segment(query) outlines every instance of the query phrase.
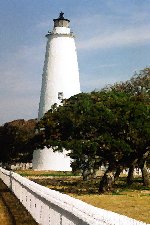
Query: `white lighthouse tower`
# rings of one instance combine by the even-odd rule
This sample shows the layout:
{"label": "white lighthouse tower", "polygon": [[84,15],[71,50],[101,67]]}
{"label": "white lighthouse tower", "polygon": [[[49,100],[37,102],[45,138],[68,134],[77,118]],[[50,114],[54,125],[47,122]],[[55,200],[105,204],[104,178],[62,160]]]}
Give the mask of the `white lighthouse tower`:
{"label": "white lighthouse tower", "polygon": [[[77,56],[74,38],[74,36],[69,27],[69,20],[64,18],[64,13],[61,12],[58,18],[53,20],[54,22],[54,26],[53,30],[46,35],[47,39],[47,43],[46,50],[44,66],[43,71],[41,92],[39,108],[38,119],[41,119],[44,115],[51,107],[54,103],[60,104],[62,99],[68,98],[76,94],[80,93],[79,71],[78,66]],[[63,153],[55,152],[50,148],[46,148],[39,150],[35,150],[33,154],[33,169],[40,170],[71,171],[70,162],[70,157],[66,155],[65,150]]]}

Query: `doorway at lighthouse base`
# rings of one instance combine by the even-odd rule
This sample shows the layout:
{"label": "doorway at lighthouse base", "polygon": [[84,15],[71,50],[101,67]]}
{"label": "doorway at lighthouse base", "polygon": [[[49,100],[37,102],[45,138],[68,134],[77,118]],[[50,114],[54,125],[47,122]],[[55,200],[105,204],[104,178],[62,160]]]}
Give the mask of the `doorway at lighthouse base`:
{"label": "doorway at lighthouse base", "polygon": [[44,149],[36,150],[34,150],[33,154],[33,158],[32,162],[33,170],[45,170],[62,171],[72,171],[72,169],[70,165],[71,164],[71,160],[69,156],[67,156],[67,153],[69,153],[65,150],[62,151],[64,152],[53,152],[53,150],[54,149],[45,147]]}

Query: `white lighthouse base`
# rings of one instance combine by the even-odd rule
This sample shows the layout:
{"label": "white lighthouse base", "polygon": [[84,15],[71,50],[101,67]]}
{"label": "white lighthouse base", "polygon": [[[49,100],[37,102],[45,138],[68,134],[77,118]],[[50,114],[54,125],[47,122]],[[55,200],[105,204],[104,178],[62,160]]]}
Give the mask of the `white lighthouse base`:
{"label": "white lighthouse base", "polygon": [[34,170],[45,170],[62,171],[72,171],[72,169],[70,165],[71,164],[71,160],[69,156],[66,155],[68,152],[64,150],[63,153],[59,152],[53,152],[53,150],[54,149],[45,147],[44,149],[38,150],[34,150],[32,163],[33,169]]}

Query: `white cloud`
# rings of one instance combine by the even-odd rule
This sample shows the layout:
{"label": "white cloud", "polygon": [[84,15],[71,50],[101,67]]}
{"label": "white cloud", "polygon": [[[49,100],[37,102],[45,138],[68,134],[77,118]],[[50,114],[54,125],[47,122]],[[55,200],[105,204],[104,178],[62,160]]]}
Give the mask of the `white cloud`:
{"label": "white cloud", "polygon": [[0,100],[1,104],[0,111],[0,123],[7,122],[14,119],[22,118],[27,119],[32,118],[37,116],[38,110],[38,106],[40,94],[41,78],[42,74],[43,58],[44,60],[43,46],[39,45],[39,49],[37,46],[28,47],[30,46],[22,46],[15,52],[8,55],[4,63],[0,65]]}
{"label": "white cloud", "polygon": [[20,119],[27,119],[36,118],[37,116],[38,104],[38,100],[40,100],[36,97],[31,95],[29,99],[29,97],[23,97],[19,96],[14,98],[14,97],[10,95],[4,98],[2,97],[0,97],[1,106],[0,109],[0,125],[13,120]]}
{"label": "white cloud", "polygon": [[50,25],[52,22],[49,20],[42,20],[44,21],[40,21],[40,22],[36,24],[35,28],[39,29],[46,28],[47,29]]}
{"label": "white cloud", "polygon": [[127,30],[118,30],[120,31],[113,30],[115,31],[106,35],[101,35],[93,36],[95,37],[88,39],[83,40],[85,41],[80,41],[77,46],[80,49],[100,49],[104,48],[121,47],[147,43],[150,43],[150,25],[149,27],[145,26],[142,26],[142,27],[126,29]]}
{"label": "white cloud", "polygon": [[86,91],[87,93],[87,91],[100,90],[100,89],[105,87],[106,85],[113,84],[118,81],[118,77],[114,77],[106,76],[107,75],[103,76],[102,74],[100,75],[95,75],[94,77],[89,75],[88,77],[87,74],[81,74],[80,80],[81,84],[81,89],[82,91]]}
{"label": "white cloud", "polygon": [[118,66],[118,64],[114,63],[110,64],[101,64],[97,65],[96,69],[101,68],[110,68]]}
{"label": "white cloud", "polygon": [[24,45],[23,45],[19,48],[18,49],[13,55],[13,59],[15,57],[16,60],[27,60],[31,63],[39,63],[37,62],[41,61],[42,55],[44,58],[45,44],[41,44],[37,43],[37,45],[30,46]]}
{"label": "white cloud", "polygon": [[[33,93],[37,92],[39,89],[39,83],[35,80],[30,79],[30,78],[25,75],[26,73],[21,72],[23,71],[19,71],[14,69],[10,71],[3,71],[1,76],[0,77],[0,92],[2,96],[6,96],[11,94],[11,98],[12,96],[16,96],[17,98],[17,95]],[[34,84],[33,82],[34,80]]]}

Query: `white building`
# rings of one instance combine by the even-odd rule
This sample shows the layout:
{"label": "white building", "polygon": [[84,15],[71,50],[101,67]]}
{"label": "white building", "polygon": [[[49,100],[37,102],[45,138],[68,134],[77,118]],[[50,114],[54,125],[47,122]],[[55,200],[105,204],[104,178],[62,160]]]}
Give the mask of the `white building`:
{"label": "white building", "polygon": [[[69,27],[69,20],[64,18],[62,11],[58,18],[53,20],[54,22],[54,26],[53,30],[46,35],[47,39],[47,42],[45,58],[42,80],[41,94],[39,108],[38,119],[41,119],[44,115],[51,107],[55,103],[60,104],[62,99],[68,98],[76,94],[80,93],[79,71],[78,66],[77,56],[74,38],[74,36]],[[63,153],[55,152],[51,149],[46,148],[41,150],[35,150],[33,156],[33,169],[42,170],[71,171],[70,162],[70,157],[66,156],[65,151]]]}

